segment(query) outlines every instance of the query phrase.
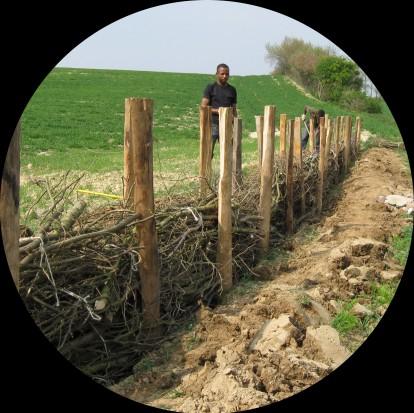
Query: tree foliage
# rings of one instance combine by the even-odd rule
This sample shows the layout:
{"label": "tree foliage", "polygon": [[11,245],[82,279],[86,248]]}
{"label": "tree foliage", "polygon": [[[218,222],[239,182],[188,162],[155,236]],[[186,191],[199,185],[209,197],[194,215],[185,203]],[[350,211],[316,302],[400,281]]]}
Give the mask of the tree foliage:
{"label": "tree foliage", "polygon": [[274,66],[273,74],[282,74],[290,77],[320,99],[334,101],[347,107],[372,112],[381,112],[381,105],[376,99],[368,99],[362,92],[363,81],[360,70],[355,63],[343,57],[336,56],[334,50],[328,47],[324,48],[315,46],[298,38],[285,37],[281,44],[266,44],[266,60]]}
{"label": "tree foliage", "polygon": [[286,37],[281,44],[266,44],[267,54],[265,59],[274,66],[274,73],[284,74],[292,78],[304,87],[311,87],[314,81],[315,69],[322,58],[332,55],[332,51],[328,48],[315,47],[310,42],[306,43],[301,39]]}
{"label": "tree foliage", "polygon": [[321,98],[335,101],[339,101],[344,90],[360,91],[362,87],[362,80],[359,69],[356,64],[342,57],[334,56],[331,56],[321,59],[315,69],[315,77],[321,86]]}

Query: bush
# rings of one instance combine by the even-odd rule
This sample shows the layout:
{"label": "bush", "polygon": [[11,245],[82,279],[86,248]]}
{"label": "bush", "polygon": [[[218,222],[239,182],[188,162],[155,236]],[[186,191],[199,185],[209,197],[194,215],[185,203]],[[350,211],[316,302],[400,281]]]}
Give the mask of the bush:
{"label": "bush", "polygon": [[332,56],[323,57],[316,66],[315,71],[316,78],[321,82],[334,88],[338,87],[346,89],[360,90],[362,86],[362,79],[360,73],[356,64],[342,57]]}
{"label": "bush", "polygon": [[370,97],[365,96],[366,106],[365,112],[372,113],[381,113],[382,111],[381,99],[380,98],[376,98]]}
{"label": "bush", "polygon": [[310,43],[305,43],[302,39],[286,37],[281,44],[266,44],[267,55],[266,60],[274,66],[273,73],[283,74],[288,76],[300,84],[305,87],[311,86],[314,81],[314,77],[315,69],[321,59],[332,54],[332,50],[328,48],[315,47]]}
{"label": "bush", "polygon": [[362,92],[353,90],[346,90],[342,92],[339,100],[339,104],[347,109],[359,112],[376,113],[382,113],[381,98],[374,98],[366,96]]}

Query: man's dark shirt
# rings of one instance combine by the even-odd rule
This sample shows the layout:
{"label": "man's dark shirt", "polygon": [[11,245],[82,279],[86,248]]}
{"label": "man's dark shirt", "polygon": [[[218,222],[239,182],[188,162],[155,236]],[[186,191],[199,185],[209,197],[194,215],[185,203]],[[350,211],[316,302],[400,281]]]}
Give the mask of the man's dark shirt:
{"label": "man's dark shirt", "polygon": [[[231,107],[237,104],[237,93],[235,88],[228,83],[223,86],[216,82],[207,86],[204,91],[203,97],[208,98],[209,100],[209,104],[211,107],[216,109],[220,107]],[[219,119],[218,114],[214,113],[212,115],[212,122],[218,123]]]}

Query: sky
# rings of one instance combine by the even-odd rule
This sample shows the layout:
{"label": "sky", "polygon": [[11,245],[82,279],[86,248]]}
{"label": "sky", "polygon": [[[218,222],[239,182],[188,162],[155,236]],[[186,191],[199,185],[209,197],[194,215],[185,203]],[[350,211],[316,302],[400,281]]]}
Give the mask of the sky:
{"label": "sky", "polygon": [[232,75],[258,75],[269,74],[273,69],[270,63],[265,60],[267,43],[280,44],[286,36],[300,38],[317,46],[330,46],[340,55],[346,55],[342,50],[316,31],[294,19],[268,9],[236,2],[207,0],[199,0],[166,4],[141,11],[123,18],[105,27],[88,38],[70,52],[58,63],[59,67],[112,69],[210,74],[215,72],[217,64],[223,62],[228,64]]}

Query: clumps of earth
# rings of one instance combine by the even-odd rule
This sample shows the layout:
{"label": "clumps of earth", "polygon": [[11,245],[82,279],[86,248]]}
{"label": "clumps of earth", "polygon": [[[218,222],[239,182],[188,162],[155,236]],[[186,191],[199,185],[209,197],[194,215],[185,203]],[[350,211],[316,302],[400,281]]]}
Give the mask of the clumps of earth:
{"label": "clumps of earth", "polygon": [[147,369],[141,361],[136,367],[135,373],[123,381],[111,387],[114,392],[144,404],[180,412],[231,412],[255,408],[279,401],[303,390],[322,379],[347,360],[355,349],[346,342],[332,325],[332,320],[343,308],[344,303],[352,302],[351,313],[362,320],[369,315],[379,318],[386,312],[386,306],[371,307],[368,296],[373,282],[381,284],[400,279],[404,269],[391,257],[391,239],[412,218],[397,205],[391,205],[380,198],[384,194],[405,196],[412,199],[411,175],[394,151],[384,148],[372,148],[363,154],[342,186],[340,198],[312,228],[313,236],[308,239],[310,224],[299,229],[295,236],[286,240],[286,250],[290,251],[286,258],[260,264],[254,271],[261,281],[242,293],[230,295],[214,309],[201,306],[197,314],[197,322],[192,330],[147,355]]}

